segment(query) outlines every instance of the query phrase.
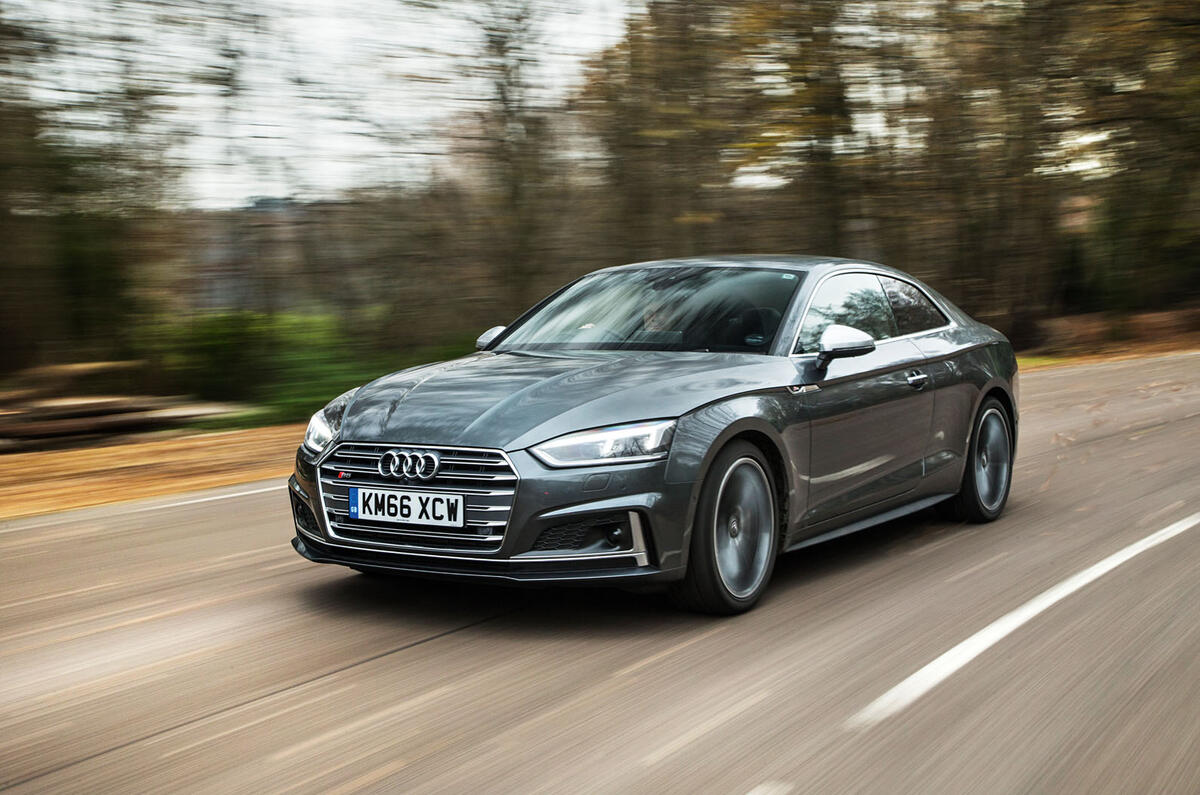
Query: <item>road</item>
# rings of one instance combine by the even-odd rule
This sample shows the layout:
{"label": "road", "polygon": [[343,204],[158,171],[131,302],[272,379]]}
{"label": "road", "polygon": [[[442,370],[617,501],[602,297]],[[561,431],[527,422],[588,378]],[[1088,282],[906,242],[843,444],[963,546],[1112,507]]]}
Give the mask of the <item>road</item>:
{"label": "road", "polygon": [[985,526],[945,523],[928,512],[783,558],[765,601],[749,615],[719,620],[676,612],[660,597],[605,590],[521,590],[412,581],[379,582],[340,568],[310,564],[295,556],[282,481],[34,518],[0,524],[0,787],[26,791],[400,791],[957,792],[1200,792],[1200,526],[1179,532],[1077,588],[967,657],[909,704],[881,717],[866,710],[918,671],[1069,578],[1200,510],[1200,354],[1030,372],[1022,378],[1023,423],[1011,502],[1001,521]]}

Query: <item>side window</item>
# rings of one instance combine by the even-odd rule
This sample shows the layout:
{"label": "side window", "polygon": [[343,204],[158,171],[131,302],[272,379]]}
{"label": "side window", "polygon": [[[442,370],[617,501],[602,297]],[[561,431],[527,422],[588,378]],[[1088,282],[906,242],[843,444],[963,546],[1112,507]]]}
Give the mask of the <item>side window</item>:
{"label": "side window", "polygon": [[904,335],[941,327],[947,324],[948,320],[921,290],[910,283],[888,277],[880,277],[893,311],[900,335]]}
{"label": "side window", "polygon": [[876,340],[884,340],[898,335],[896,324],[887,298],[877,277],[871,274],[855,273],[834,276],[822,283],[813,298],[802,323],[794,353],[816,353],[822,332],[830,325],[836,324],[848,326],[861,330]]}

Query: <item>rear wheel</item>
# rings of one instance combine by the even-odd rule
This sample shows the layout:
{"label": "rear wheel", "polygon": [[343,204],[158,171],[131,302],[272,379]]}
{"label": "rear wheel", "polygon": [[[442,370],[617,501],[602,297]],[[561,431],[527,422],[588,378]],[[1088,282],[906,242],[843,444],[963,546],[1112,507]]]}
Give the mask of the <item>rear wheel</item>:
{"label": "rear wheel", "polygon": [[950,518],[980,523],[993,521],[1002,513],[1011,487],[1013,445],[1010,419],[1003,405],[994,398],[988,398],[982,405],[974,424],[960,492],[938,507]]}
{"label": "rear wheel", "polygon": [[752,608],[767,586],[774,566],[778,544],[778,514],[776,490],[769,473],[769,465],[760,450],[750,443],[738,440],[731,443],[718,454],[704,483],[692,533],[688,568],[684,579],[672,588],[671,595],[676,603],[688,609],[715,614],[735,614]]}

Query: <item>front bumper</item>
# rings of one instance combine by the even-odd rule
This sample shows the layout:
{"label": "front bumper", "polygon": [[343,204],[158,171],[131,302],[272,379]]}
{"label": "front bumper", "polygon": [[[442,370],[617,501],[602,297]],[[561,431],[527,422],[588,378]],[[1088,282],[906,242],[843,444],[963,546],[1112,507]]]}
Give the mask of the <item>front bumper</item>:
{"label": "front bumper", "polygon": [[595,560],[525,561],[518,559],[486,559],[445,556],[434,558],[336,546],[317,541],[302,532],[292,539],[292,546],[301,555],[312,562],[336,564],[358,569],[437,578],[533,584],[555,584],[586,583],[614,585],[646,585],[678,579],[680,575],[651,566],[620,565],[620,559]]}
{"label": "front bumper", "polygon": [[[645,585],[682,578],[693,488],[687,483],[667,484],[665,462],[551,470],[523,451],[507,453],[520,478],[500,547],[493,551],[445,550],[409,543],[402,547],[360,543],[331,533],[316,481],[320,461],[302,448],[297,451],[296,472],[288,482],[297,534],[292,543],[297,552],[313,562],[340,564],[358,569],[397,572],[416,575],[529,583],[595,582]],[[626,517],[632,537],[630,542],[611,549],[545,550],[544,534],[569,523],[584,523],[612,516]]]}

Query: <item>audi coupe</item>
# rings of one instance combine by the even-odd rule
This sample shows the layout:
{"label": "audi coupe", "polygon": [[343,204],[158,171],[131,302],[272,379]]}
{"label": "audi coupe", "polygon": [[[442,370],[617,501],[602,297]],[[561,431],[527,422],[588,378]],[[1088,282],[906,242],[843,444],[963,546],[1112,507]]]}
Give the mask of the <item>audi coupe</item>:
{"label": "audi coupe", "polygon": [[368,573],[453,577],[524,583],[585,583],[664,587],[681,606],[709,613],[733,614],[753,607],[767,587],[778,555],[933,506],[962,521],[989,522],[1000,514],[1009,495],[1018,419],[1018,375],[1013,349],[1002,333],[974,320],[923,282],[895,269],[865,262],[815,257],[749,256],[656,261],[599,270],[568,284],[507,325],[482,334],[473,355],[396,372],[338,396],[311,418],[289,484],[297,552],[313,562],[339,564]]}

